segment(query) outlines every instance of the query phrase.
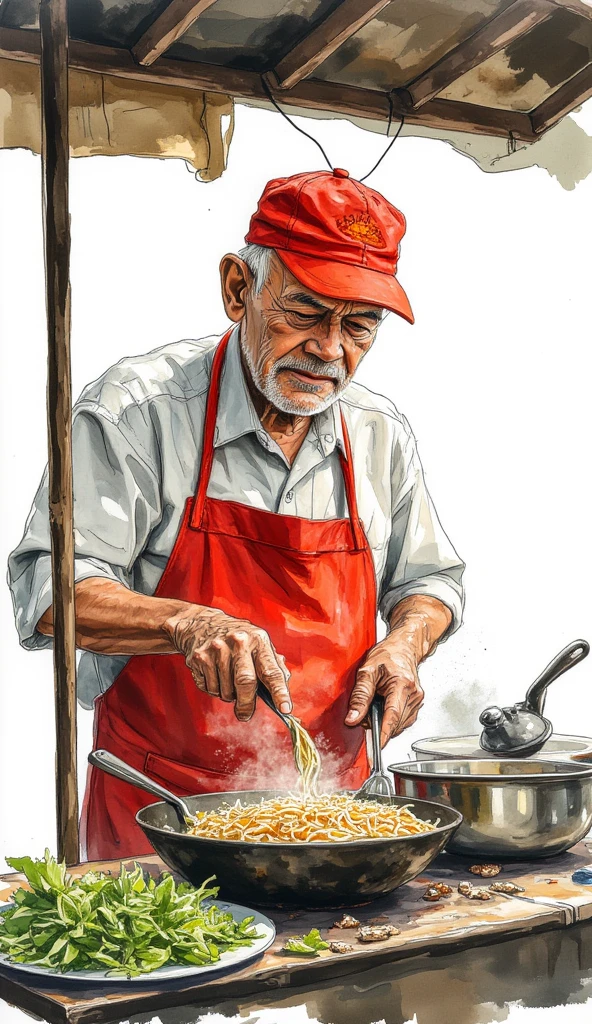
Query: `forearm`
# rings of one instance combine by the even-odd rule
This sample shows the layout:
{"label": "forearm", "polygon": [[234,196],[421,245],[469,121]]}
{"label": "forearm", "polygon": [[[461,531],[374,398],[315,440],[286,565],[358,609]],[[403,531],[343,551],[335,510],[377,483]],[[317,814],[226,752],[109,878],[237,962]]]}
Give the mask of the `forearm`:
{"label": "forearm", "polygon": [[438,641],[448,629],[452,620],[452,612],[443,602],[430,596],[417,594],[406,597],[394,607],[389,618],[389,637],[404,642],[412,649],[417,665],[432,653]]}
{"label": "forearm", "polygon": [[[182,653],[198,688],[209,695],[235,704],[235,714],[240,721],[248,721],[254,714],[258,682],[263,683],[270,692],[277,708],[284,714],[291,714],[292,707],[288,684],[289,675],[282,657],[275,650],[266,632],[247,620],[229,616],[219,609],[185,602],[142,595],[104,577],[91,577],[76,583],[76,646],[101,654],[132,655]],[[51,608],[37,623],[37,629],[48,636],[54,632]]]}
{"label": "forearm", "polygon": [[[182,601],[148,596],[137,593],[114,581],[100,577],[91,577],[77,583],[75,589],[76,615],[76,642],[78,647],[102,654],[125,655],[174,653],[176,649],[171,639],[172,633],[170,625],[179,615],[206,616],[213,610]],[[53,635],[53,612],[51,607],[38,622],[37,629],[45,635]]]}

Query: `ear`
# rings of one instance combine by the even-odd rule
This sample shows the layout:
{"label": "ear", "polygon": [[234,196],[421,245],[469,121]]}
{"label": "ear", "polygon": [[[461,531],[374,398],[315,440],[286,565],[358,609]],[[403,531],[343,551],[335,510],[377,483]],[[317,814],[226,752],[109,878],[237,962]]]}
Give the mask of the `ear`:
{"label": "ear", "polygon": [[234,254],[227,254],[222,259],[220,265],[220,271],[222,295],[225,311],[229,319],[237,324],[245,316],[247,293],[252,280],[252,275],[246,263]]}

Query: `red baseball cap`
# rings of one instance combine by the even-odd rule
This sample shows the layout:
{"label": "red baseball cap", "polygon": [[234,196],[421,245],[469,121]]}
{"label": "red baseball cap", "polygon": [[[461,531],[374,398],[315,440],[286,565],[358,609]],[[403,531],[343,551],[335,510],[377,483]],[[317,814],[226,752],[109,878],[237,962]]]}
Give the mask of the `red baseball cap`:
{"label": "red baseball cap", "polygon": [[405,232],[405,217],[379,193],[351,178],[346,170],[335,168],[333,172],[321,171],[300,174],[268,182],[251,221],[246,242],[274,248],[288,269],[305,287],[321,295],[350,301],[365,302],[391,310],[413,324],[414,318],[407,296],[395,276],[398,262],[400,242]]}

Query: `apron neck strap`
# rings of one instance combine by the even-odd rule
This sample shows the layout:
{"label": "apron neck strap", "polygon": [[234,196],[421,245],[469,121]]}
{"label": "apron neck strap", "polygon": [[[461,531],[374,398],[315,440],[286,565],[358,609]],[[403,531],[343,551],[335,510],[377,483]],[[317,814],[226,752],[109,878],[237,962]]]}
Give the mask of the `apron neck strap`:
{"label": "apron neck strap", "polygon": [[349,434],[342,409],[340,409],[341,421],[344,446],[344,452],[339,451],[340,460],[343,474],[347,501],[355,549],[362,550],[368,547],[363,527],[359,516],[355,486],[355,481],[353,465],[353,459]]}
{"label": "apron neck strap", "polygon": [[213,361],[207,400],[202,443],[202,454],[196,494],[191,515],[190,524],[193,528],[200,528],[202,520],[208,486],[213,462],[215,433],[221,377],[224,363],[225,354],[233,328],[230,328],[222,338],[216,349]]}
{"label": "apron neck strap", "polygon": [[[199,530],[201,526],[214,455],[214,444],[220,385],[225,356],[230,337],[234,328],[230,328],[222,338],[216,349],[213,361],[207,400],[202,447],[202,454],[196,494],[190,520],[191,527]],[[362,550],[366,547],[366,539],[358,512],[351,446],[347,426],[341,409],[341,420],[344,445],[344,453],[340,449],[339,454],[344,480],[348,507],[355,549]]]}

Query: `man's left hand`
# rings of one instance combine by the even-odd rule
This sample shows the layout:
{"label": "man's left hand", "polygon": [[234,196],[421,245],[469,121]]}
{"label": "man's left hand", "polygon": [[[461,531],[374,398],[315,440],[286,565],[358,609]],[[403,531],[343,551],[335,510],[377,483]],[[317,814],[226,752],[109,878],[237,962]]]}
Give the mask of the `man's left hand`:
{"label": "man's left hand", "polygon": [[418,664],[435,649],[438,641],[449,627],[452,617],[450,610],[439,600],[430,596],[417,594],[409,596],[396,605],[390,617],[391,630],[388,636],[371,649],[356,674],[356,681],[351,694],[345,724],[352,727],[365,724],[373,697],[377,693],[385,698],[385,703],[381,737],[381,746],[413,724],[423,703],[424,695],[418,676]]}
{"label": "man's left hand", "polygon": [[358,725],[364,723],[375,693],[382,695],[385,701],[381,737],[381,747],[385,746],[388,741],[414,723],[424,699],[424,693],[419,681],[415,654],[404,638],[391,634],[372,649],[356,674],[356,682],[350,698],[346,725]]}

